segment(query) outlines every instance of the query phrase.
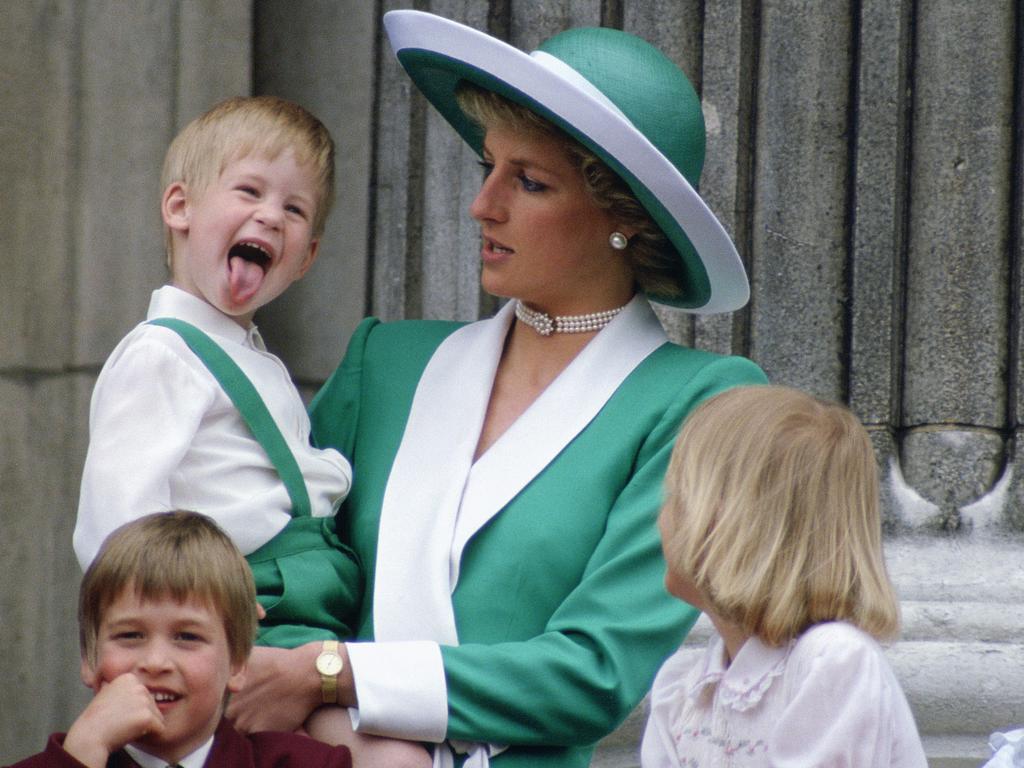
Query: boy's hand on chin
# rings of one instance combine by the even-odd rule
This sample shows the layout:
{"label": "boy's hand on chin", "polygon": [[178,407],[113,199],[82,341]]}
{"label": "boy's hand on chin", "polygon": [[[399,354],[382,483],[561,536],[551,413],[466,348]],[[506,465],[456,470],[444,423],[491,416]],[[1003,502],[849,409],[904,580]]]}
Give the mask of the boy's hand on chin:
{"label": "boy's hand on chin", "polygon": [[111,753],[121,748],[126,744],[149,734],[160,734],[164,728],[164,720],[151,694],[133,673],[126,673],[107,683],[101,684],[93,699],[70,728],[64,742],[64,750],[90,768],[104,768]]}

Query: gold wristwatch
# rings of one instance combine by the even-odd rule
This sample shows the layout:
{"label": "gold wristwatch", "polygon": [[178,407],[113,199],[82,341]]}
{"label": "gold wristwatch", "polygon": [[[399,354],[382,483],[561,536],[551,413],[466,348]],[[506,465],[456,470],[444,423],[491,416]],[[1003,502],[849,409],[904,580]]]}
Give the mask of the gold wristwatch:
{"label": "gold wristwatch", "polygon": [[322,702],[333,704],[338,702],[338,682],[337,677],[344,667],[344,662],[338,651],[339,642],[335,640],[324,640],[322,646],[322,650],[316,659],[315,666],[321,676]]}

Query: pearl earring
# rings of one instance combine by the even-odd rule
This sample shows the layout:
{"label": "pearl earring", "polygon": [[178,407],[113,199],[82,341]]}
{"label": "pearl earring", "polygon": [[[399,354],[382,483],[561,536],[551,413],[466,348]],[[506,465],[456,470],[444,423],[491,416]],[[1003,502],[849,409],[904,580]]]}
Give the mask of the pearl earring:
{"label": "pearl earring", "polygon": [[608,240],[610,246],[615,250],[621,251],[626,249],[628,245],[628,239],[623,233],[616,231],[611,233]]}

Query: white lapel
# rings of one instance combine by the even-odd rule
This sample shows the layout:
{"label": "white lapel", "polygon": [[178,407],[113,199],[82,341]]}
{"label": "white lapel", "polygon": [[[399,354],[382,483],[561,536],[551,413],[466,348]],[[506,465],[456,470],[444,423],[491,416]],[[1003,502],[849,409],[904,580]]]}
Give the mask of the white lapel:
{"label": "white lapel", "polygon": [[379,640],[432,639],[445,644],[458,644],[451,595],[458,578],[458,564],[467,541],[548,465],[596,415],[626,377],[645,358],[667,340],[664,331],[646,300],[638,296],[606,327],[474,465],[473,460],[503,344],[512,318],[512,301],[492,319],[462,327],[443,342],[431,358],[417,386],[405,431],[387,484],[381,511],[374,596],[375,637]]}
{"label": "white lapel", "polygon": [[608,326],[597,335],[498,440],[472,465],[463,496],[451,552],[452,590],[458,579],[458,569],[464,547],[471,537],[502,509],[568,445],[592,421],[629,374],[652,352],[667,341],[665,332],[646,299],[638,295]]}
{"label": "white lapel", "polygon": [[492,319],[464,326],[443,341],[430,359],[417,386],[404,434],[385,489],[380,519],[374,597],[374,631],[377,640],[431,639],[446,644],[457,644],[448,567],[454,528],[464,487],[482,427],[498,361],[513,316],[510,302]]}

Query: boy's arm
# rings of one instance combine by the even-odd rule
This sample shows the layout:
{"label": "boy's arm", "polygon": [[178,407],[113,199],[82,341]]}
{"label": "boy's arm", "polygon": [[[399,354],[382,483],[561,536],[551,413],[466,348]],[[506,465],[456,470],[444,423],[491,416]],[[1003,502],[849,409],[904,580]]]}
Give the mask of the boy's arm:
{"label": "boy's arm", "polygon": [[90,410],[90,442],[82,478],[78,514],[73,542],[76,554],[83,569],[92,561],[105,537],[117,527],[144,514],[170,510],[170,478],[192,442],[203,416],[213,403],[216,391],[170,348],[156,341],[136,340],[107,364],[97,381]]}
{"label": "boy's arm", "polygon": [[103,686],[68,731],[63,744],[64,751],[90,768],[104,768],[110,755],[128,743],[148,734],[160,734],[164,728],[164,721],[150,692],[132,673],[126,673]]}

